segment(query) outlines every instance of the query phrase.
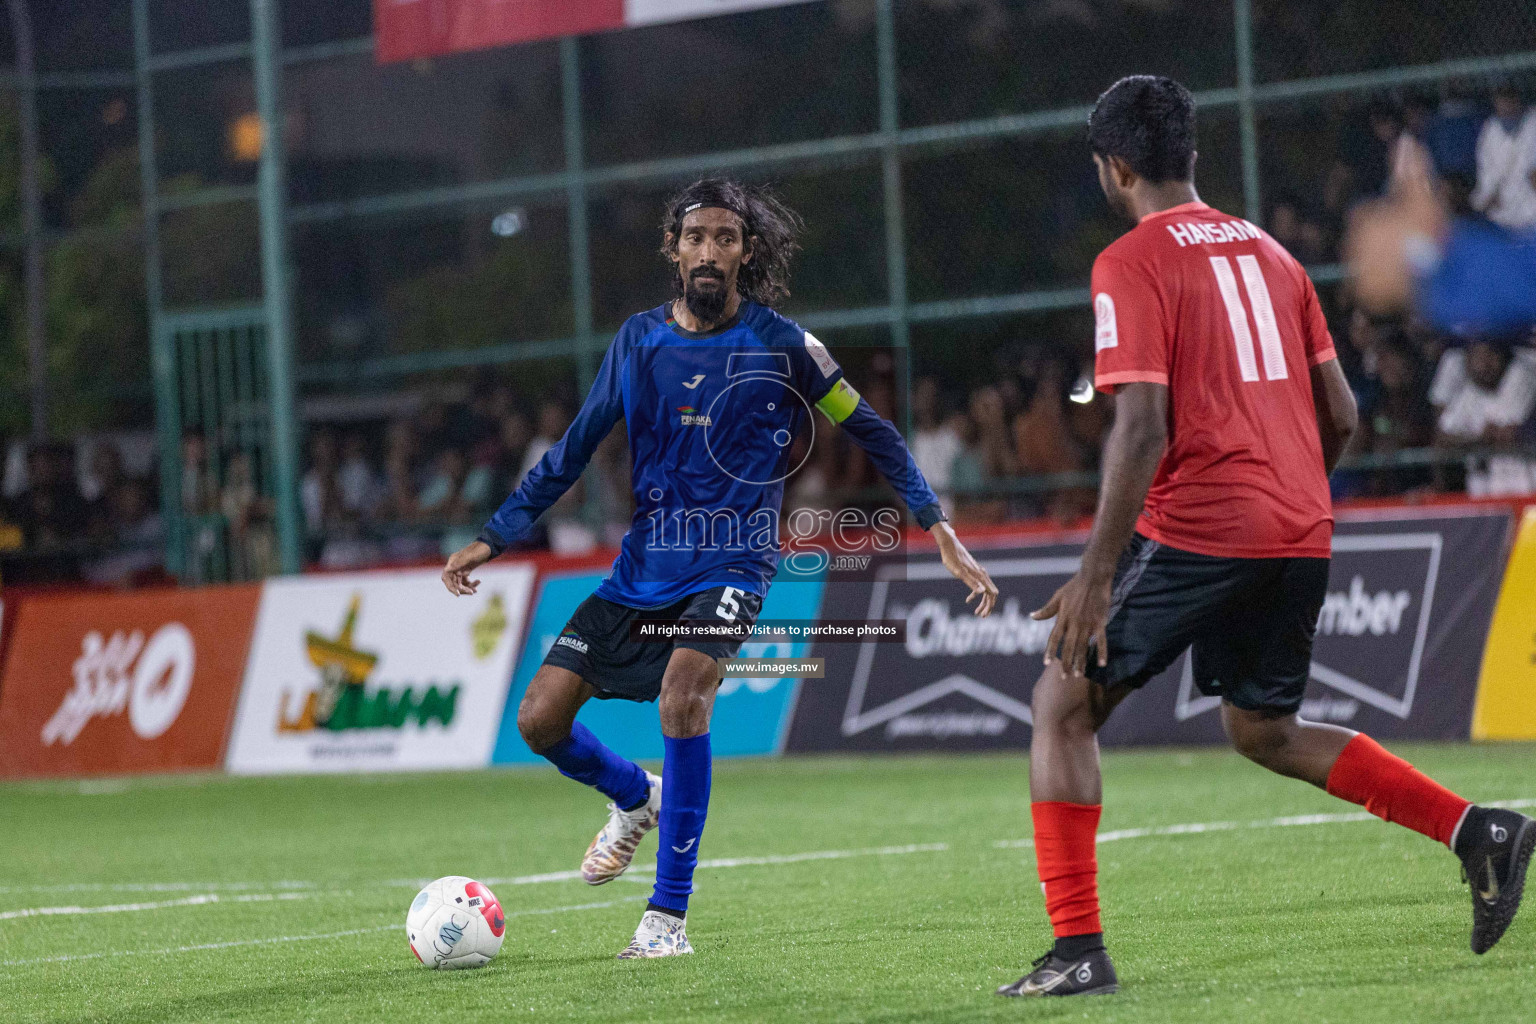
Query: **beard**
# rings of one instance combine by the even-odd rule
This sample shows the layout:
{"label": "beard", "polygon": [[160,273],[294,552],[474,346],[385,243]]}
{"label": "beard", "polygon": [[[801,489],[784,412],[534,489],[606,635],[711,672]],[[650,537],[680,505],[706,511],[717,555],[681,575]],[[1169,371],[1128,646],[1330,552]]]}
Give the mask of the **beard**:
{"label": "beard", "polygon": [[[729,299],[729,293],[723,275],[701,274],[694,272],[684,289],[684,301],[690,312],[703,323],[712,324],[719,322],[723,315]],[[701,279],[711,283],[703,287],[698,286]]]}

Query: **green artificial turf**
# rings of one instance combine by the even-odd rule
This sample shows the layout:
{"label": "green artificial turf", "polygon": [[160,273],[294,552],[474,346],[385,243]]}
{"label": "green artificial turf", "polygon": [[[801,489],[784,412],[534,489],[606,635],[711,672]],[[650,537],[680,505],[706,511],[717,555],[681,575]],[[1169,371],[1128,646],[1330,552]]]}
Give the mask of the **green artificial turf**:
{"label": "green artificial turf", "polygon": [[[701,868],[688,927],[697,955],[661,961],[618,962],[650,889],[638,876],[593,889],[574,879],[512,883],[508,878],[573,869],[604,817],[603,799],[548,770],[322,778],[183,778],[0,786],[0,911],[174,902],[216,894],[219,901],[113,912],[0,918],[0,1022],[339,1021],[951,1021],[996,1020],[1391,1022],[1516,1021],[1536,1018],[1536,910],[1528,910],[1488,956],[1468,952],[1469,898],[1451,854],[1431,841],[1376,820],[1249,828],[1254,820],[1355,811],[1308,786],[1271,776],[1222,750],[1107,753],[1104,831],[1226,821],[1242,827],[1117,839],[1099,848],[1105,920],[1123,991],[1106,999],[1026,1001],[996,999],[992,989],[1019,976],[1050,941],[1031,849],[997,844],[1031,834],[1024,762],[1018,756],[767,760],[718,764],[703,859],[766,858],[771,861]],[[480,971],[428,972],[409,955],[402,922],[417,882],[450,873],[490,879],[510,919],[502,954]],[[1536,798],[1536,745],[1398,747],[1427,771],[1475,800]],[[633,873],[654,862],[654,839],[646,840]],[[783,860],[820,851],[850,855]]]}

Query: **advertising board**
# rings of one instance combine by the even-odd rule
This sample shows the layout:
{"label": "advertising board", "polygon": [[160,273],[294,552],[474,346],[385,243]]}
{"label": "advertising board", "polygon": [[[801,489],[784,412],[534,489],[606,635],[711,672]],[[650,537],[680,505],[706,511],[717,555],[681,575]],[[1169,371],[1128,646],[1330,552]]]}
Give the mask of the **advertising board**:
{"label": "advertising board", "polygon": [[482,584],[474,596],[456,597],[445,592],[436,570],[274,579],[264,587],[227,762],[232,773],[328,772],[480,767],[488,763],[532,590],[535,569],[525,564],[489,565],[476,574]]}
{"label": "advertising board", "polygon": [[[1029,702],[1051,626],[1029,618],[1078,568],[1080,544],[983,549],[976,553],[1001,589],[996,609],[987,620],[975,620],[963,603],[965,595],[934,556],[911,558],[901,574],[871,583],[827,583],[822,619],[906,619],[903,643],[816,644],[810,654],[826,658],[826,679],[804,685],[787,745],[790,750],[980,749],[1027,746],[1031,721]],[[1328,591],[1319,622],[1303,716],[1365,731],[1382,738],[1458,739],[1468,736],[1478,667],[1498,586],[1510,513],[1502,510],[1340,521],[1337,529]],[[1218,699],[1197,691],[1187,654],[1121,705],[1099,736],[1105,744],[1222,743]]]}
{"label": "advertising board", "polygon": [[216,768],[220,765],[235,699],[250,644],[260,586],[231,586],[118,594],[93,593],[29,598],[14,604],[6,628],[10,635],[4,678],[0,682],[0,776],[78,775]]}
{"label": "advertising board", "polygon": [[1473,739],[1536,740],[1536,506],[1524,510],[1493,616],[1479,680],[1471,733]]}

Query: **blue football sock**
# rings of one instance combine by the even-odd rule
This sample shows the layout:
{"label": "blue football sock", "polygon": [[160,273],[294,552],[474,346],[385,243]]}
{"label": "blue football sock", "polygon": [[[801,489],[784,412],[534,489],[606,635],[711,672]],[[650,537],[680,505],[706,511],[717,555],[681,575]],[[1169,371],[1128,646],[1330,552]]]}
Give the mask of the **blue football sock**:
{"label": "blue football sock", "polygon": [[607,796],[621,809],[631,809],[645,802],[649,796],[649,783],[645,771],[638,765],[619,756],[600,742],[588,728],[578,722],[573,724],[570,737],[539,753],[558,768],[563,775],[595,788]]}
{"label": "blue football sock", "polygon": [[681,914],[686,912],[709,800],[712,758],[709,733],[689,738],[664,737],[665,752],[656,878],[651,905]]}

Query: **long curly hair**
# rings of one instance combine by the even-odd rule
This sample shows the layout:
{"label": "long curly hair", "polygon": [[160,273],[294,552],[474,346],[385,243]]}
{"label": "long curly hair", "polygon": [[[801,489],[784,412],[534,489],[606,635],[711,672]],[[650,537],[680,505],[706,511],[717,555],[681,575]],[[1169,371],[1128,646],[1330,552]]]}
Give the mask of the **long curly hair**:
{"label": "long curly hair", "polygon": [[[746,185],[726,178],[705,178],[694,182],[673,195],[667,203],[661,227],[663,236],[661,255],[669,260],[676,255],[683,219],[687,212],[700,206],[719,207],[736,213],[743,221],[745,238],[750,243],[753,259],[741,265],[736,284],[737,290],[743,297],[770,307],[791,295],[788,286],[792,256],[801,248],[796,239],[803,227],[803,220],[766,186]],[[674,274],[674,290],[679,297],[684,293],[681,274]]]}

